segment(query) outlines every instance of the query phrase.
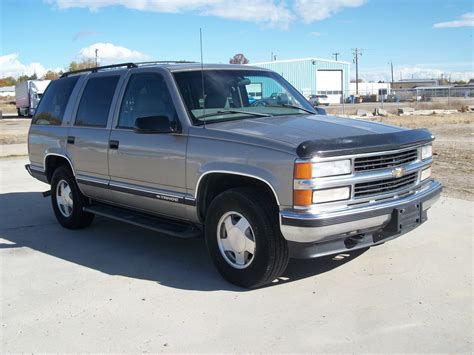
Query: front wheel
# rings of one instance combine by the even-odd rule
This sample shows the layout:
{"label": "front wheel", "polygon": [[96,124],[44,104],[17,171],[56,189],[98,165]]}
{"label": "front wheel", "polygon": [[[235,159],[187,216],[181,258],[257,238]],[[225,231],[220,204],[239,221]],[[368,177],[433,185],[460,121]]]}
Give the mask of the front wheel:
{"label": "front wheel", "polygon": [[278,211],[272,200],[263,196],[260,190],[249,188],[237,188],[223,192],[213,200],[207,212],[205,232],[207,246],[212,259],[217,269],[224,278],[236,285],[249,288],[259,287],[271,282],[283,273],[287,266],[289,259],[287,242],[280,233],[278,225]]}
{"label": "front wheel", "polygon": [[63,227],[70,229],[78,229],[83,228],[91,224],[94,218],[94,214],[83,211],[83,207],[87,204],[87,199],[80,191],[78,187],[73,174],[68,168],[61,166],[55,170],[51,182],[51,198],[53,210],[58,221]]}

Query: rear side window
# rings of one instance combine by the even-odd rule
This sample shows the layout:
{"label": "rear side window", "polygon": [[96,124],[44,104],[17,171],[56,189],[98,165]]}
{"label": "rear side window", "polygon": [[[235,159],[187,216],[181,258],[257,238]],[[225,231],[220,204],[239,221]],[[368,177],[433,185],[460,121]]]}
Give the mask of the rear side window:
{"label": "rear side window", "polygon": [[64,116],[65,110],[72,92],[80,76],[73,76],[52,81],[49,85],[40,102],[31,124],[46,125],[61,125]]}
{"label": "rear side window", "polygon": [[119,78],[119,76],[108,76],[106,77],[98,77],[89,79],[83,92],[80,102],[76,118],[75,125],[80,126],[105,127],[106,126],[111,104]]}

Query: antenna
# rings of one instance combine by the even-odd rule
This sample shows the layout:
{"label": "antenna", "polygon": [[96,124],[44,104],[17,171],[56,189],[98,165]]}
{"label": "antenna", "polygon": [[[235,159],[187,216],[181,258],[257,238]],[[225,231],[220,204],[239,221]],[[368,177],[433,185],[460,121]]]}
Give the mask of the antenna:
{"label": "antenna", "polygon": [[[202,34],[202,30],[200,27],[200,44],[201,64],[201,73],[202,89],[203,109],[203,115],[204,117],[205,115],[205,88],[204,77],[203,58],[203,49]],[[203,119],[203,127],[206,128],[206,121],[205,117]]]}

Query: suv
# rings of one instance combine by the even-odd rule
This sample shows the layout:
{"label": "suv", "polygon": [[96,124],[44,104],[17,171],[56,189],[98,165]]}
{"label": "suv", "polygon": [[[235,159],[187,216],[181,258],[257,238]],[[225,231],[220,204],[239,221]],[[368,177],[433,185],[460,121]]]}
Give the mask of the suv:
{"label": "suv", "polygon": [[[30,164],[25,167],[33,177],[51,185],[52,207],[59,223],[65,228],[76,229],[88,226],[97,214],[183,238],[204,235],[210,255],[219,272],[230,282],[245,287],[259,287],[272,281],[284,272],[290,257],[312,258],[378,245],[416,228],[427,219],[427,211],[439,196],[442,185],[431,178],[433,136],[426,130],[410,130],[373,122],[319,115],[305,98],[278,74],[266,69],[234,65],[205,65],[185,63],[127,64],[67,73],[50,84],[37,109],[30,128],[28,142]],[[275,92],[285,93],[291,103],[275,103],[263,106],[251,106],[248,91],[249,85],[261,88],[263,98]]]}
{"label": "suv", "polygon": [[315,107],[322,105],[329,106],[329,100],[327,95],[310,95],[308,99],[309,102]]}

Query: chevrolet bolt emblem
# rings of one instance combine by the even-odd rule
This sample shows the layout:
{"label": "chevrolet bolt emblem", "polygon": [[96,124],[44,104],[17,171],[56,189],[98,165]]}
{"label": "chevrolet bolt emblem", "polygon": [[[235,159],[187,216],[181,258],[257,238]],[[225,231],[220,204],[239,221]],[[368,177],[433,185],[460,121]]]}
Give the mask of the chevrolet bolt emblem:
{"label": "chevrolet bolt emblem", "polygon": [[406,171],[405,168],[401,167],[397,167],[392,170],[392,176],[396,178],[399,178],[404,176]]}

